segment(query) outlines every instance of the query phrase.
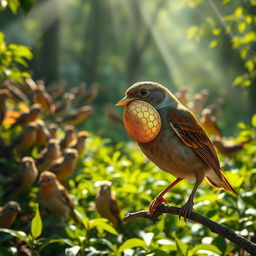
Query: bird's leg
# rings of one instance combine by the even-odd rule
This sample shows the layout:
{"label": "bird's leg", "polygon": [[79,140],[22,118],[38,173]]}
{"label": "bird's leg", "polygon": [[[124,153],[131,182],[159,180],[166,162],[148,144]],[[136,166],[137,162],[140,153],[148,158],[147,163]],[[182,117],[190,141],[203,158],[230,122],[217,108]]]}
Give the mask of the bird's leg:
{"label": "bird's leg", "polygon": [[196,174],[196,182],[192,191],[187,202],[182,206],[180,210],[179,217],[180,218],[181,214],[184,218],[184,221],[187,222],[187,218],[189,218],[191,214],[193,207],[194,203],[193,200],[197,189],[199,185],[200,185],[204,178],[204,176]]}
{"label": "bird's leg", "polygon": [[163,197],[169,190],[182,180],[184,179],[182,178],[177,178],[175,181],[170,184],[160,193],[156,196],[154,200],[150,203],[149,210],[150,215],[152,215],[153,212],[156,207],[162,203],[166,203],[167,205],[167,202]]}

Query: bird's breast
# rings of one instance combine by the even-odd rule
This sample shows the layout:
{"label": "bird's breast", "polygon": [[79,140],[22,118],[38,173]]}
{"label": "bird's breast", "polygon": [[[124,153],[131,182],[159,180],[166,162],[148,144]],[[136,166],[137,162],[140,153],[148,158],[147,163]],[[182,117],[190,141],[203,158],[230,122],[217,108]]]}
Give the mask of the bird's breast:
{"label": "bird's breast", "polygon": [[123,116],[124,124],[126,130],[129,136],[133,138],[136,141],[140,143],[145,143],[151,141],[156,138],[160,131],[161,127],[161,119],[159,114],[153,106],[146,102],[138,100],[134,100],[126,106],[124,112]]}

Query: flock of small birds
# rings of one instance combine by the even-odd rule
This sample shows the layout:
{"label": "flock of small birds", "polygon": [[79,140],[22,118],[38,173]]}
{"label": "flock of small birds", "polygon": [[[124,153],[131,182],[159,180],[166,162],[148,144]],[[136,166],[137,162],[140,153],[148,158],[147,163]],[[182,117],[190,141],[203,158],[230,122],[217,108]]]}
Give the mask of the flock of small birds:
{"label": "flock of small birds", "polygon": [[[4,158],[13,163],[17,171],[15,175],[5,172],[7,183],[4,189],[2,200],[7,201],[0,209],[0,228],[10,228],[15,221],[17,216],[22,211],[18,200],[23,194],[28,193],[31,186],[39,186],[39,190],[40,202],[42,202],[42,208],[47,208],[51,213],[69,218],[73,218],[75,222],[79,221],[74,211],[75,206],[66,188],[68,184],[68,180],[74,173],[77,169],[77,162],[78,158],[84,155],[86,143],[89,134],[86,130],[78,131],[76,126],[84,122],[93,112],[92,104],[98,93],[98,84],[94,83],[88,89],[84,83],[82,83],[65,93],[65,84],[55,84],[46,86],[43,80],[35,81],[30,78],[25,78],[23,83],[19,83],[8,80],[4,81],[0,86],[0,129],[2,133],[0,136],[0,158]],[[118,205],[114,197],[111,193],[111,182],[102,182],[100,191],[96,197],[96,208],[102,216],[108,219],[115,225],[121,221]],[[4,134],[10,135],[8,136],[1,136]]]}

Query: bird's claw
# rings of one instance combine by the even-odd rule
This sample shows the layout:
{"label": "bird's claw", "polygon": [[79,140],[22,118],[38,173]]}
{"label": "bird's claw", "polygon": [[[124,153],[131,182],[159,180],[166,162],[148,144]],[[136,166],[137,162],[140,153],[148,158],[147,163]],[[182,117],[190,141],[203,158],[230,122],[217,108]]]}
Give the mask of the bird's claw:
{"label": "bird's claw", "polygon": [[157,197],[150,203],[149,208],[149,214],[152,216],[154,209],[159,205],[165,203],[163,204],[167,204],[167,201],[162,197]]}
{"label": "bird's claw", "polygon": [[190,218],[190,214],[191,215],[194,203],[190,201],[189,201],[183,205],[180,210],[179,215],[179,220],[182,215],[184,218],[185,223],[187,222],[187,218]]}

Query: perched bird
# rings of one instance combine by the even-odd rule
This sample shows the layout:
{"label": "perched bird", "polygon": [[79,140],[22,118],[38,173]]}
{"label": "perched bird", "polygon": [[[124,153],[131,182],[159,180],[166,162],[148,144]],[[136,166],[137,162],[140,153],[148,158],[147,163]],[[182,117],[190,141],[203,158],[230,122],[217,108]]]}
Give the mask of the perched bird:
{"label": "perched bird", "polygon": [[216,117],[213,114],[211,109],[207,108],[206,108],[202,111],[202,115],[200,121],[200,122],[202,126],[208,135],[209,136],[221,136],[221,131],[217,123]]}
{"label": "perched bird", "polygon": [[38,183],[40,188],[39,189],[40,197],[47,208],[54,213],[54,214],[59,215],[66,217],[66,218],[70,216],[76,221],[77,221],[76,214],[75,216],[74,209],[74,204],[70,196],[66,190],[59,182],[57,179],[55,174],[51,172],[46,171],[42,173],[41,174]]}
{"label": "perched bird", "polygon": [[5,80],[2,86],[3,88],[8,90],[9,94],[9,97],[15,101],[16,102],[24,102],[28,100],[28,99],[24,93],[16,86],[9,80]]}
{"label": "perched bird", "polygon": [[94,101],[98,94],[99,86],[97,83],[93,83],[85,93],[78,103],[78,106],[82,106],[86,104],[90,104]]}
{"label": "perched bird", "polygon": [[0,90],[0,124],[2,123],[5,118],[7,110],[7,101],[9,93],[8,90],[4,89]]}
{"label": "perched bird", "polygon": [[33,92],[33,99],[34,103],[41,105],[42,109],[46,111],[47,112],[53,112],[55,108],[52,102],[52,98],[51,97],[42,86],[38,86]]}
{"label": "perched bird", "polygon": [[68,110],[71,106],[72,102],[74,99],[74,95],[70,93],[66,93],[64,94],[62,99],[56,103],[56,106],[54,114],[59,116],[64,114],[66,110]]}
{"label": "perched bird", "polygon": [[10,145],[10,146],[11,149],[15,149],[18,153],[20,155],[24,154],[26,152],[32,147],[35,145],[37,137],[37,124],[34,122],[30,122],[32,123],[28,123],[24,130],[18,137],[14,138]]}
{"label": "perched bird", "polygon": [[59,143],[56,139],[50,139],[47,148],[46,148],[41,152],[39,157],[36,161],[36,165],[38,169],[39,172],[43,172],[44,171],[49,170],[56,160],[61,156],[61,152],[60,148]]}
{"label": "perched bird", "polygon": [[28,95],[32,95],[33,91],[36,89],[37,85],[33,79],[31,78],[24,78],[24,85],[22,86],[24,94],[28,96]]}
{"label": "perched bird", "polygon": [[65,135],[60,142],[61,151],[63,152],[65,149],[75,141],[77,137],[76,132],[74,126],[68,125],[70,126],[66,126],[65,131]]}
{"label": "perched bird", "polygon": [[77,101],[78,101],[85,95],[87,86],[86,83],[83,82],[81,83],[77,86],[72,88],[70,91],[70,93],[74,95],[74,97],[76,100]]}
{"label": "perched bird", "polygon": [[51,96],[52,98],[56,100],[57,99],[63,94],[66,86],[66,83],[65,82],[61,82],[59,83],[55,83],[51,84],[48,86],[47,87],[47,91]]}
{"label": "perched bird", "polygon": [[176,180],[172,183],[155,198],[150,205],[149,210],[151,215],[156,206],[166,201],[163,197],[169,189],[185,178],[189,180],[195,180],[195,185],[186,203],[182,207],[180,211],[180,216],[183,215],[185,222],[192,212],[194,196],[198,187],[202,182],[205,177],[211,185],[220,188],[236,193],[227,180],[221,170],[219,161],[213,145],[192,112],[182,105],[170,91],[165,87],[157,83],[151,82],[139,82],[127,89],[125,97],[116,104],[125,106],[124,115],[124,124],[128,134],[137,142],[143,153],[161,169],[175,176]]}
{"label": "perched bird", "polygon": [[114,123],[120,124],[123,125],[122,117],[116,113],[116,111],[114,110],[112,105],[110,104],[106,104],[105,107],[105,114],[109,120],[113,122]]}
{"label": "perched bird", "polygon": [[82,107],[72,112],[68,115],[64,117],[59,119],[58,122],[60,123],[64,123],[72,125],[77,125],[81,123],[82,122],[93,113],[93,108],[91,106],[87,105],[87,106]]}
{"label": "perched bird", "polygon": [[220,137],[216,137],[212,141],[214,145],[222,155],[223,155],[230,158],[234,157],[240,152],[243,150],[245,145],[251,142],[251,141],[256,138],[251,138],[245,141],[241,142],[228,141]]}
{"label": "perched bird", "polygon": [[37,127],[37,133],[35,145],[39,148],[43,148],[47,146],[50,138],[50,133],[46,126],[44,121],[42,120],[38,120],[36,121]]}
{"label": "perched bird", "polygon": [[179,102],[185,106],[187,105],[188,101],[187,92],[188,94],[188,88],[181,88],[178,92],[177,91],[175,95],[176,97],[179,101]]}
{"label": "perched bird", "polygon": [[78,154],[79,155],[83,154],[83,153],[85,149],[85,142],[88,137],[89,133],[86,131],[82,131],[78,133],[77,140],[72,143],[69,147],[77,150]]}
{"label": "perched bird", "polygon": [[206,96],[207,94],[203,92],[204,93],[198,93],[194,95],[193,100],[193,101],[188,103],[187,107],[196,117],[199,120],[201,116],[201,112],[204,106],[206,100]]}
{"label": "perched bird", "polygon": [[10,228],[11,226],[15,221],[18,213],[22,212],[21,211],[20,205],[17,202],[13,201],[8,201],[4,206],[0,208],[0,228]]}
{"label": "perched bird", "polygon": [[58,125],[54,123],[53,123],[49,125],[50,138],[53,139],[57,139],[57,137]]}
{"label": "perched bird", "polygon": [[16,176],[12,179],[10,186],[6,191],[6,196],[11,196],[9,197],[15,198],[21,195],[27,191],[33,184],[37,178],[38,174],[38,171],[35,165],[34,159],[31,157],[26,156],[22,158],[19,171]]}
{"label": "perched bird", "polygon": [[120,212],[117,201],[115,197],[111,192],[111,186],[112,186],[111,182],[107,181],[103,182],[102,182],[100,190],[97,195],[96,198],[96,208],[98,212],[99,212],[101,216],[107,219],[115,226],[122,223],[121,217],[120,216]]}
{"label": "perched bird", "polygon": [[76,149],[67,148],[64,152],[62,157],[55,161],[55,162],[49,170],[50,171],[56,174],[57,179],[62,182],[66,181],[74,172],[76,170],[76,166],[77,162],[78,154]]}
{"label": "perched bird", "polygon": [[41,108],[40,105],[36,104],[35,104],[31,106],[28,112],[24,112],[20,114],[20,115],[10,127],[9,129],[12,129],[17,126],[25,126],[27,123],[35,121],[41,112]]}

